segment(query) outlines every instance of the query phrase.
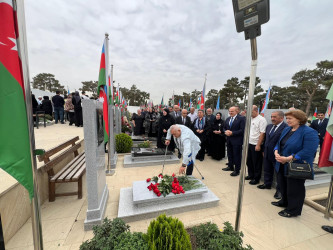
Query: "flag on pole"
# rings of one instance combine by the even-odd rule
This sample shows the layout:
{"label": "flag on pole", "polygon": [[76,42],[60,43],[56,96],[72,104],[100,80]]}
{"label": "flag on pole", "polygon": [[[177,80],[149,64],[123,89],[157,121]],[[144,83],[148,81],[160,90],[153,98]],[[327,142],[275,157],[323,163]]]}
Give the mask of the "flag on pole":
{"label": "flag on pole", "polygon": [[189,108],[191,108],[193,106],[192,99],[191,97],[190,99]]}
{"label": "flag on pole", "polygon": [[216,110],[219,110],[220,108],[220,96],[218,96],[217,105],[216,106]]}
{"label": "flag on pole", "polygon": [[181,100],[179,98],[178,106],[181,107]]}
{"label": "flag on pole", "polygon": [[325,118],[329,118],[331,113],[332,107],[332,100],[330,100],[327,106],[327,109],[325,114]]}
{"label": "flag on pole", "polygon": [[99,100],[103,103],[103,116],[104,124],[103,122],[104,132],[104,142],[108,142],[109,135],[108,112],[108,104],[107,87],[106,82],[107,84],[106,69],[106,63],[105,48],[105,44],[107,41],[105,38],[105,41],[103,45],[102,50],[100,65],[99,75],[97,91],[97,95],[99,96]]}
{"label": "flag on pole", "polygon": [[[332,167],[333,165],[333,143],[332,145],[333,139],[333,116],[330,116],[326,130],[326,132],[322,146],[318,164],[318,167]],[[333,99],[333,85],[332,85],[326,99],[329,99],[331,102]],[[327,168],[325,171],[330,172],[328,173],[333,174],[333,168]]]}
{"label": "flag on pole", "polygon": [[1,140],[0,147],[0,168],[13,177],[28,190],[30,199],[32,199],[34,195],[32,167],[28,121],[26,110],[25,97],[25,91],[23,79],[22,67],[17,48],[17,40],[19,35],[16,16],[17,15],[13,8],[12,1],[0,1],[0,21],[1,25],[0,34],[0,112],[1,116],[0,129],[0,136]]}
{"label": "flag on pole", "polygon": [[111,76],[109,73],[108,78],[108,83],[109,93],[108,91],[109,95],[109,104],[113,104],[113,98],[114,100],[113,95],[113,84],[111,82]]}
{"label": "flag on pole", "polygon": [[316,108],[312,118],[312,121],[317,119],[317,106]]}
{"label": "flag on pole", "polygon": [[204,110],[205,102],[205,94],[206,80],[205,81],[201,95],[200,102],[200,109]]}
{"label": "flag on pole", "polygon": [[71,94],[70,93],[70,91],[68,85],[67,88],[68,86],[67,95]]}
{"label": "flag on pole", "polygon": [[267,108],[269,103],[270,97],[271,86],[269,86],[269,88],[266,94],[266,96],[262,109],[260,113],[263,114],[264,114],[264,113]]}
{"label": "flag on pole", "polygon": [[198,97],[197,109],[200,109],[201,97]]}
{"label": "flag on pole", "polygon": [[116,91],[116,95],[115,106],[118,107],[119,105],[119,85],[118,83]]}

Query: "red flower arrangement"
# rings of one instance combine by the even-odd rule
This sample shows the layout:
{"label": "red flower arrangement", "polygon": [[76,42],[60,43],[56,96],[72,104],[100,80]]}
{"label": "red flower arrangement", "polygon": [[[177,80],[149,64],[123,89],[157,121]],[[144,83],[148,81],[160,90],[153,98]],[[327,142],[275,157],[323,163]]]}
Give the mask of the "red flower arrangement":
{"label": "red flower arrangement", "polygon": [[[177,194],[185,193],[184,187],[180,184],[179,180],[173,172],[172,176],[164,175],[160,174],[157,176],[152,177],[154,178],[149,178],[145,181],[150,182],[152,181],[156,183],[149,183],[151,184],[147,187],[149,191],[153,191],[158,197],[162,195],[162,193],[164,197],[170,193]],[[180,177],[183,179],[186,177]]]}

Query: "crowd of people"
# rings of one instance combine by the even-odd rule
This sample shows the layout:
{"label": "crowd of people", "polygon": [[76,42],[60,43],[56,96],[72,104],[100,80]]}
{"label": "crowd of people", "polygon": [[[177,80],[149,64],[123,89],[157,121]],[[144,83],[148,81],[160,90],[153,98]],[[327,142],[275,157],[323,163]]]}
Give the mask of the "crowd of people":
{"label": "crowd of people", "polygon": [[[274,111],[270,116],[271,125],[264,117],[260,115],[258,107],[254,105],[252,109],[249,142],[246,162],[247,168],[247,174],[244,180],[248,180],[250,185],[256,185],[260,189],[271,189],[273,185],[273,178],[276,174],[277,183],[274,198],[278,200],[271,203],[272,205],[284,208],[278,215],[285,217],[293,217],[301,215],[305,196],[305,179],[287,178],[287,169],[289,162],[308,163],[313,169],[313,162],[319,145],[321,149],[328,121],[323,112],[318,112],[318,118],[308,126],[308,120],[306,114],[302,111],[291,108],[288,112]],[[146,110],[138,110],[137,114],[133,114],[134,135],[156,136],[158,148],[166,148],[165,142],[167,138],[168,149],[173,151],[178,148],[179,155],[185,150],[179,148],[183,139],[178,140],[183,132],[189,137],[191,130],[200,142],[200,147],[196,153],[196,159],[203,161],[206,154],[216,160],[224,159],[227,150],[228,164],[222,171],[231,171],[230,176],[238,176],[240,172],[243,149],[243,141],[246,122],[245,111],[241,112],[238,106],[229,107],[229,116],[224,121],[221,113],[212,114],[212,109],[208,108],[205,115],[202,109],[196,113],[194,108],[191,108],[189,113],[186,109],[181,110],[177,104],[172,107],[164,108],[162,112],[155,112],[153,108]],[[185,170],[186,164],[182,166],[180,172],[188,174],[192,173],[191,160],[187,159],[191,170]],[[264,183],[260,184],[263,167],[264,169]],[[173,141],[170,136],[178,136]],[[191,136],[191,140],[195,141]]]}
{"label": "crowd of people", "polygon": [[60,95],[60,91],[56,91],[56,93],[50,100],[49,96],[42,96],[44,97],[39,96],[37,101],[33,93],[32,96],[32,102],[33,114],[42,111],[51,118],[54,118],[56,124],[60,123],[65,124],[67,120],[71,127],[74,123],[76,127],[83,127],[82,108],[81,103],[82,99],[90,99],[83,90],[80,96],[78,91],[68,94],[63,97]]}

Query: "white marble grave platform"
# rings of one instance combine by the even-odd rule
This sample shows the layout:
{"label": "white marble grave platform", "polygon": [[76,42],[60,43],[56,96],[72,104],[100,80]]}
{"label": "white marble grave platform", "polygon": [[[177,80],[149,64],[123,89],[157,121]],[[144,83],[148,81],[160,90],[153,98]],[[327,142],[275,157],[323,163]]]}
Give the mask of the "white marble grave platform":
{"label": "white marble grave platform", "polygon": [[118,217],[123,219],[126,222],[137,221],[157,217],[160,213],[165,213],[168,215],[206,208],[213,207],[218,205],[219,199],[216,195],[203,184],[203,187],[194,190],[186,191],[185,194],[176,194],[171,193],[165,197],[162,196],[158,197],[153,192],[148,190],[147,187],[150,184],[144,181],[133,182],[133,187],[123,188],[120,190],[120,194],[118,212]]}

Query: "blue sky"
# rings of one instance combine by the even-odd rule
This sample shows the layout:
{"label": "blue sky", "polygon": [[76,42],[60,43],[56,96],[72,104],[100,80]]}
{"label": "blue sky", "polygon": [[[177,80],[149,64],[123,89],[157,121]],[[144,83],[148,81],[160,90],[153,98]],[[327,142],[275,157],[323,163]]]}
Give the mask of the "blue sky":
{"label": "blue sky", "polygon": [[[109,59],[114,66],[114,80],[122,86],[129,87],[135,83],[139,89],[149,92],[155,103],[160,102],[162,95],[167,99],[171,97],[173,89],[176,93],[189,92],[195,89],[202,90],[205,72],[207,76],[207,89],[221,89],[228,78],[235,77],[242,79],[250,74],[250,42],[244,40],[244,33],[236,33],[231,0],[198,0],[184,1],[170,0],[166,1],[140,0],[115,0],[111,1],[61,0],[54,1],[29,0],[25,2],[30,69],[30,73],[32,77],[41,72],[53,73],[62,85],[69,86],[70,90],[81,88],[81,81],[97,80],[98,76],[100,56],[105,32],[110,34]],[[269,82],[274,85],[285,86],[290,85],[292,75],[302,69],[315,67],[316,62],[323,60],[333,60],[333,26],[331,14],[333,7],[333,0],[271,0],[270,21],[262,27],[262,35],[257,38],[258,48],[258,64],[257,75],[261,78],[264,89],[268,88]]]}

